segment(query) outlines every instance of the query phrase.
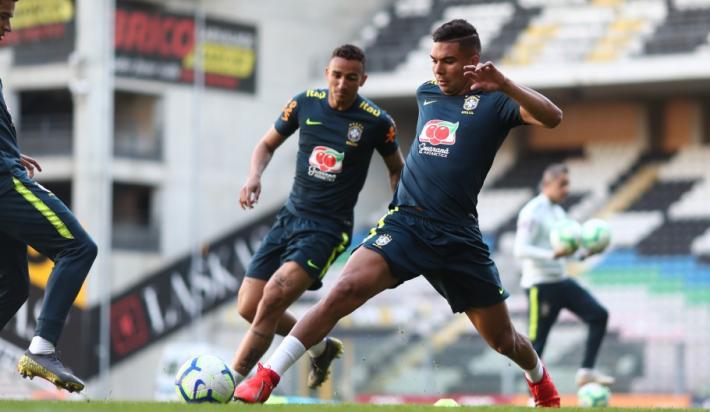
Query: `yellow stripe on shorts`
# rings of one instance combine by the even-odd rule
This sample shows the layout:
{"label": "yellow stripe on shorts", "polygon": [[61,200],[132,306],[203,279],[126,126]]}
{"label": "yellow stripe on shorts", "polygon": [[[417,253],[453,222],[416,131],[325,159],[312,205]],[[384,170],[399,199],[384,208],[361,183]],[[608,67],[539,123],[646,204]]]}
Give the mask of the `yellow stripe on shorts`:
{"label": "yellow stripe on shorts", "polygon": [[377,230],[381,228],[385,225],[385,219],[399,210],[398,206],[393,208],[389,210],[386,214],[383,215],[377,223],[377,225],[370,230],[369,234],[362,242],[363,244],[369,240],[375,235],[377,234]]}
{"label": "yellow stripe on shorts", "polygon": [[336,246],[333,250],[324,267],[320,274],[321,280],[325,275],[327,271],[337,256],[344,251],[349,243],[349,237],[347,233],[343,232],[341,234],[342,238],[342,242]]}
{"label": "yellow stripe on shorts", "polygon": [[17,192],[45,217],[61,236],[67,239],[74,239],[73,235],[62,220],[56,214],[53,210],[52,210],[23,184],[19,179],[13,177],[14,187]]}
{"label": "yellow stripe on shorts", "polygon": [[537,336],[538,326],[539,305],[538,298],[538,288],[533,286],[530,290],[529,326],[528,336],[531,341],[535,341]]}

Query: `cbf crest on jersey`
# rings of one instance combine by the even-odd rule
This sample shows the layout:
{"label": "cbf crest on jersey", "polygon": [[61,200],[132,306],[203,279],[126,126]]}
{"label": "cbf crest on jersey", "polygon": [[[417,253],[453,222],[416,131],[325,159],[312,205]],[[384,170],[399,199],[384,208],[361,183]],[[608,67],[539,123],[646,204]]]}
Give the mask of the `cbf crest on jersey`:
{"label": "cbf crest on jersey", "polygon": [[462,113],[465,114],[473,114],[473,111],[478,105],[480,98],[480,97],[475,95],[473,96],[467,96],[464,101],[463,105],[463,109]]}
{"label": "cbf crest on jersey", "polygon": [[364,126],[360,123],[355,122],[349,124],[347,135],[347,140],[346,144],[352,146],[358,146],[357,142],[361,140],[364,130]]}

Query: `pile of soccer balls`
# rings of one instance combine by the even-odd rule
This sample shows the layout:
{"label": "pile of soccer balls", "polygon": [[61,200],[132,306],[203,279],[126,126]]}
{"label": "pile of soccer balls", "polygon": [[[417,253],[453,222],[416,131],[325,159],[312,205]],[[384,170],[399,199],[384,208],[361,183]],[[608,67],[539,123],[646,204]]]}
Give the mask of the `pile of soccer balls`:
{"label": "pile of soccer balls", "polygon": [[562,250],[568,253],[573,253],[580,247],[582,247],[591,253],[598,253],[603,251],[609,245],[611,237],[611,232],[609,226],[604,220],[598,219],[591,219],[587,221],[582,225],[571,219],[566,219],[556,225],[550,233],[550,242],[554,250]]}
{"label": "pile of soccer balls", "polygon": [[218,357],[211,355],[200,355],[190,359],[184,363],[177,373],[175,382],[178,395],[181,399],[188,403],[227,403],[232,400],[235,388],[235,377],[234,373],[228,365]]}

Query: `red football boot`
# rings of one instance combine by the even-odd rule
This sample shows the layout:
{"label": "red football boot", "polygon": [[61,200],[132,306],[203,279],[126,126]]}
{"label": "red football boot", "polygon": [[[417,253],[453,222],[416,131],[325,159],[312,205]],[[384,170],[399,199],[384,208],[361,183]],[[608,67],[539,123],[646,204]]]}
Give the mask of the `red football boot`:
{"label": "red football boot", "polygon": [[241,401],[245,403],[264,403],[270,396],[273,390],[280,381],[279,375],[275,372],[259,363],[257,367],[257,371],[255,375],[239,384],[235,390],[234,395],[235,400]]}
{"label": "red football boot", "polygon": [[560,408],[560,397],[556,388],[546,368],[545,367],[543,377],[538,383],[532,383],[526,378],[530,391],[534,399],[536,407],[541,407]]}

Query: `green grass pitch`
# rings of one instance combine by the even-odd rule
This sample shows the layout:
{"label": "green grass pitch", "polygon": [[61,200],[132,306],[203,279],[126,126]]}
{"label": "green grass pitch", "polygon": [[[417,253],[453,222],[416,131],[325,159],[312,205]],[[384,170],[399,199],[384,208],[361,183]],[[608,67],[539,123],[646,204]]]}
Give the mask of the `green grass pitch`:
{"label": "green grass pitch", "polygon": [[[441,407],[414,405],[401,405],[383,406],[359,404],[319,405],[247,405],[243,404],[209,405],[174,403],[142,402],[73,401],[0,401],[0,411],[7,412],[99,412],[178,412],[227,411],[242,412],[246,411],[259,412],[434,412],[457,411],[498,412],[529,412],[531,408],[506,406],[482,407],[467,406],[453,407]],[[664,409],[631,409],[609,408],[595,408],[594,411],[603,412],[617,411],[622,412],[662,412]],[[561,408],[565,411],[582,411],[589,412],[589,409],[573,408]],[[668,409],[666,411],[681,412],[685,409]]]}

